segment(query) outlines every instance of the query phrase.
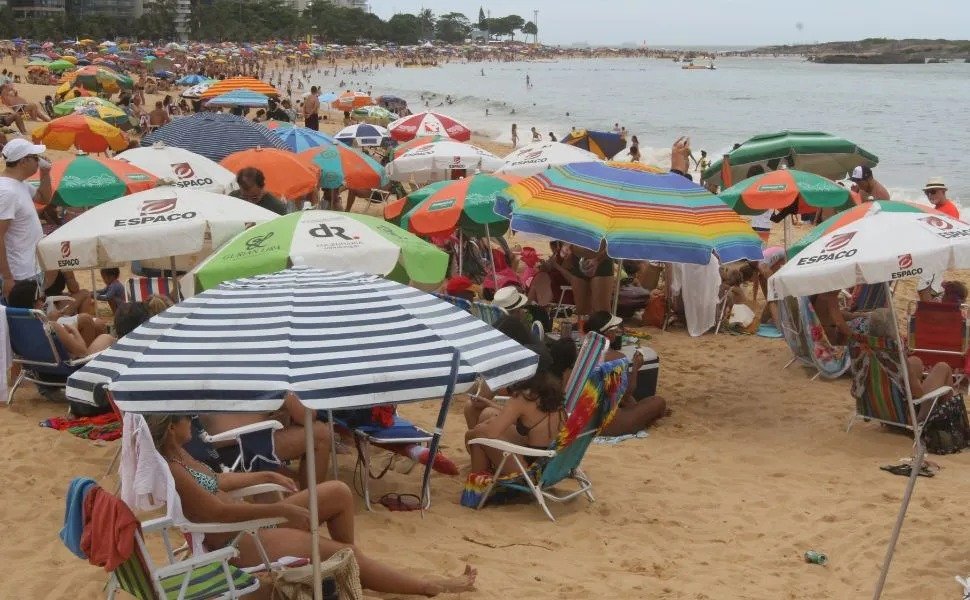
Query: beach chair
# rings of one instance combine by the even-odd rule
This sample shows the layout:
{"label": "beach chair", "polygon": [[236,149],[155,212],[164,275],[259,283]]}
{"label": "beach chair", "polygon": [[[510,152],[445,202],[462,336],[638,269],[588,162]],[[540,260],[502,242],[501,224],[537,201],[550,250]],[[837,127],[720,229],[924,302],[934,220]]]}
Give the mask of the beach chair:
{"label": "beach chair", "polygon": [[[531,448],[496,439],[476,438],[467,442],[470,446],[481,445],[502,451],[502,458],[493,473],[472,473],[462,495],[462,504],[481,509],[496,490],[531,493],[549,520],[555,521],[546,501],[564,502],[584,494],[590,502],[595,500],[592,491],[592,483],[579,466],[594,437],[612,420],[620,398],[626,389],[629,361],[625,358],[597,365],[585,381],[582,393],[573,410],[564,421],[555,441],[545,450]],[[553,489],[566,480],[574,480],[578,487],[572,491],[560,494]],[[518,472],[511,475],[502,475],[503,468],[510,459]]]}
{"label": "beach chair", "polygon": [[911,355],[919,357],[927,368],[931,368],[934,364],[941,362],[948,364],[953,370],[956,381],[962,381],[965,376],[965,367],[970,346],[970,322],[965,315],[965,307],[954,303],[922,302],[911,302],[908,308],[908,350]]}
{"label": "beach chair", "polygon": [[588,332],[584,338],[569,378],[564,388],[564,407],[567,414],[571,414],[580,398],[586,382],[595,367],[600,364],[609,344],[609,340],[604,336],[595,332]]}
{"label": "beach chair", "polygon": [[494,325],[500,319],[508,314],[504,309],[486,302],[472,301],[463,298],[459,298],[439,293],[434,293],[433,295],[454,305],[490,325]]}
{"label": "beach chair", "polygon": [[165,296],[177,301],[172,295],[173,291],[171,288],[171,278],[159,277],[149,277],[133,276],[126,281],[127,300],[130,302],[140,302],[145,301],[153,295]]}
{"label": "beach chair", "polygon": [[808,297],[793,298],[789,297],[782,300],[779,304],[782,334],[792,352],[793,356],[783,369],[796,362],[800,362],[816,371],[813,380],[820,376],[827,379],[835,379],[842,376],[849,368],[849,355],[845,347],[832,345],[828,340],[820,321]]}
{"label": "beach chair", "polygon": [[554,320],[563,316],[567,316],[575,311],[575,304],[566,303],[565,300],[568,293],[571,297],[572,291],[572,287],[568,285],[564,285],[560,287],[560,295],[556,305],[551,313],[550,317]]}
{"label": "beach chair", "polygon": [[17,388],[25,381],[33,382],[42,390],[44,386],[62,388],[66,386],[67,377],[97,355],[92,355],[72,360],[60,341],[50,328],[47,317],[43,311],[32,309],[6,307],[6,313],[13,363],[21,366],[20,372],[10,389],[5,402],[10,406]]}

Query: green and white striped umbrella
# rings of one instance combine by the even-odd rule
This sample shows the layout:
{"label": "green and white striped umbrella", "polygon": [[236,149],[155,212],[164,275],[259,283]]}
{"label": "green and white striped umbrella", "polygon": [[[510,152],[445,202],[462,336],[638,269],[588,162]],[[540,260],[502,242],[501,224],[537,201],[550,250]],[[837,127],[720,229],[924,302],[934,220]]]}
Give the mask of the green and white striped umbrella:
{"label": "green and white striped umbrella", "polygon": [[318,210],[308,210],[283,216],[255,226],[235,236],[184,277],[182,281],[183,293],[187,296],[212,288],[225,281],[239,278],[272,273],[294,266],[304,266],[338,270],[352,269],[356,271],[381,275],[402,283],[438,284],[445,278],[449,256],[433,245],[402,229],[379,218],[360,214]]}

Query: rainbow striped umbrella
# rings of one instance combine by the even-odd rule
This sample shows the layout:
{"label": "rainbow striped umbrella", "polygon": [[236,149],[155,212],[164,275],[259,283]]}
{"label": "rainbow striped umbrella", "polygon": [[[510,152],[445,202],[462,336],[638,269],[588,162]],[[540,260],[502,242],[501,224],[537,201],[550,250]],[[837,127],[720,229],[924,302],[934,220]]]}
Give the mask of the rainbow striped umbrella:
{"label": "rainbow striped umbrella", "polygon": [[498,195],[495,212],[511,217],[512,230],[541,235],[596,250],[605,239],[609,256],[620,259],[654,260],[681,263],[707,264],[713,251],[725,263],[743,259],[760,260],[763,256],[760,240],[745,222],[719,199],[688,179],[676,174],[656,174],[612,167],[599,163],[578,163],[551,168],[524,180]]}
{"label": "rainbow striped umbrella", "polygon": [[350,189],[365,189],[382,188],[389,183],[384,169],[379,163],[369,156],[338,142],[334,144],[324,144],[299,153],[298,155],[321,170],[320,189],[336,189],[342,187]]}

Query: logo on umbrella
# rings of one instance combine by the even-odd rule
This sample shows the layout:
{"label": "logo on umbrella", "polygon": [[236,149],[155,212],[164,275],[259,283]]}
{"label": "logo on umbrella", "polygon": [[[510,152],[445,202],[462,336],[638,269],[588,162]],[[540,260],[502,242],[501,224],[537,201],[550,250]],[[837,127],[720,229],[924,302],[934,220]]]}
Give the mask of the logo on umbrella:
{"label": "logo on umbrella", "polygon": [[177,198],[169,198],[167,199],[142,201],[140,208],[140,216],[146,216],[155,215],[171,211],[175,208],[177,202]]}
{"label": "logo on umbrella", "polygon": [[856,232],[848,232],[835,234],[831,238],[825,245],[822,252],[832,252],[840,249],[848,245],[856,234]]}
{"label": "logo on umbrella", "polygon": [[953,228],[953,224],[939,217],[935,216],[929,216],[921,219],[922,221],[931,226],[941,230],[945,231],[949,230]]}
{"label": "logo on umbrella", "polygon": [[436,134],[440,132],[440,125],[436,122],[426,122],[422,125],[424,132],[432,134]]}
{"label": "logo on umbrella", "polygon": [[64,259],[71,255],[71,241],[65,241],[61,243],[60,248],[61,255]]}
{"label": "logo on umbrella", "polygon": [[774,183],[772,184],[764,184],[759,186],[758,189],[759,192],[782,192],[787,190],[788,186],[784,183]]}
{"label": "logo on umbrella", "polygon": [[541,150],[534,150],[525,154],[520,157],[521,160],[532,160],[538,158],[542,155],[543,151]]}
{"label": "logo on umbrella", "polygon": [[325,238],[337,237],[344,240],[351,241],[358,238],[357,236],[353,237],[347,236],[343,227],[337,226],[329,226],[325,224],[321,224],[309,230],[309,234],[314,237]]}
{"label": "logo on umbrella", "polygon": [[913,266],[913,260],[911,254],[906,254],[898,256],[898,264],[899,268],[903,270],[908,269]]}
{"label": "logo on umbrella", "polygon": [[170,165],[172,168],[176,176],[180,179],[187,179],[191,178],[195,175],[194,170],[188,162],[182,162],[180,163],[175,163]]}
{"label": "logo on umbrella", "polygon": [[258,235],[250,238],[245,241],[246,251],[252,251],[258,249],[262,249],[267,241],[274,236],[274,232],[271,231],[263,235]]}

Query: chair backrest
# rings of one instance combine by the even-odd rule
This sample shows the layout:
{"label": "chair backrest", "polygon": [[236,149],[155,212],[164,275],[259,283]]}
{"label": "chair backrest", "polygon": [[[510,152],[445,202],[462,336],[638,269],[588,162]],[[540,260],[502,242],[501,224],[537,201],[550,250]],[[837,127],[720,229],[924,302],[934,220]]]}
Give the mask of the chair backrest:
{"label": "chair backrest", "polygon": [[150,573],[150,568],[146,566],[144,557],[149,556],[140,530],[136,534],[136,543],[135,550],[127,560],[116,568],[112,573],[119,588],[139,600],[159,600]]}
{"label": "chair backrest", "polygon": [[11,347],[13,354],[13,361],[40,371],[66,375],[75,370],[64,363],[70,356],[54,333],[49,329],[46,316],[41,310],[6,307],[6,313]]}
{"label": "chair backrest", "polygon": [[137,302],[144,301],[153,295],[165,296],[171,298],[171,279],[162,277],[149,277],[133,276],[126,281],[126,288],[129,302]]}
{"label": "chair backrest", "polygon": [[494,325],[497,321],[507,314],[505,310],[497,306],[484,302],[473,301],[444,294],[438,293],[434,293],[433,295],[454,305],[490,325]]}
{"label": "chair backrest", "polygon": [[609,344],[609,340],[604,336],[596,332],[588,332],[584,339],[564,390],[565,410],[567,414],[571,414],[583,390],[584,385],[595,367],[600,363]]}
{"label": "chair backrest", "polygon": [[851,393],[856,402],[857,415],[887,423],[909,426],[909,414],[899,358],[899,350],[895,339],[857,334],[850,339],[849,349],[852,376]]}
{"label": "chair backrest", "polygon": [[876,284],[860,284],[853,290],[852,301],[850,307],[850,311],[864,311],[887,307],[889,304],[885,284],[880,283]]}
{"label": "chair backrest", "polygon": [[928,368],[941,361],[955,369],[963,371],[968,348],[968,324],[959,303],[918,302],[914,314],[910,317],[908,343],[910,353],[920,358]]}
{"label": "chair backrest", "polygon": [[815,367],[823,377],[832,378],[838,378],[848,370],[850,361],[846,347],[833,345],[828,339],[820,320],[809,297],[800,297],[799,302],[800,315],[802,322],[802,331],[810,350],[810,357]]}
{"label": "chair backrest", "polygon": [[601,364],[593,369],[585,381],[581,395],[572,413],[568,415],[560,430],[554,445],[557,454],[543,464],[537,463],[540,473],[539,480],[541,488],[553,485],[567,477],[579,466],[592,440],[612,419],[620,399],[627,387],[629,363],[628,359],[622,358]]}

